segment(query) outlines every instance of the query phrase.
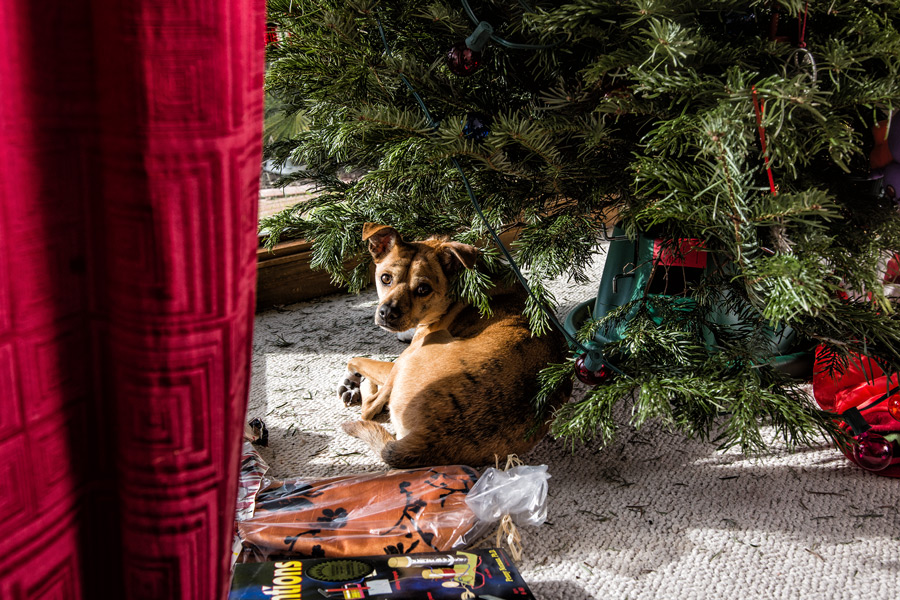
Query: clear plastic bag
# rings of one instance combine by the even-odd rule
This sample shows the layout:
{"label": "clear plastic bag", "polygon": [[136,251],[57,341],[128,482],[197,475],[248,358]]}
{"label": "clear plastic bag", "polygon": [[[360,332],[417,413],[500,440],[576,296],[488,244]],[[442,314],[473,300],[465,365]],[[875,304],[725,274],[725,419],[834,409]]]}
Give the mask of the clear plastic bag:
{"label": "clear plastic bag", "polygon": [[527,525],[536,526],[545,523],[547,515],[547,498],[549,473],[546,465],[532,466],[523,465],[504,470],[490,468],[486,469],[466,497],[466,502],[480,522],[491,523],[499,521],[503,516],[508,514],[516,525],[521,526]]}
{"label": "clear plastic bag", "polygon": [[265,476],[269,467],[249,441],[244,441],[238,484],[238,491],[235,521],[241,521],[252,518],[255,510],[256,498],[259,491],[271,485],[271,480]]}
{"label": "clear plastic bag", "polygon": [[333,557],[451,551],[467,548],[490,530],[508,513],[517,525],[540,525],[546,518],[547,466],[519,466],[505,471],[489,468],[479,477],[477,470],[461,465],[434,467],[310,480],[297,479],[279,480],[267,477],[268,466],[252,446],[245,444],[236,530],[241,546],[238,562],[254,562],[292,557]]}

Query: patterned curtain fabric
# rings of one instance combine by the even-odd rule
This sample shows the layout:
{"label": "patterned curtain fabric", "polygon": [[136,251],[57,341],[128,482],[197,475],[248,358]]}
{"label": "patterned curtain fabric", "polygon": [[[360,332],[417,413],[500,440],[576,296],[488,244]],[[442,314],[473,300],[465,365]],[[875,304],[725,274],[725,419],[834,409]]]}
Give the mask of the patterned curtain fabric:
{"label": "patterned curtain fabric", "polygon": [[264,21],[264,0],[7,0],[0,3],[0,524],[0,599],[98,599],[103,598],[222,599],[227,591],[241,432],[246,405],[255,285],[256,209],[261,151]]}

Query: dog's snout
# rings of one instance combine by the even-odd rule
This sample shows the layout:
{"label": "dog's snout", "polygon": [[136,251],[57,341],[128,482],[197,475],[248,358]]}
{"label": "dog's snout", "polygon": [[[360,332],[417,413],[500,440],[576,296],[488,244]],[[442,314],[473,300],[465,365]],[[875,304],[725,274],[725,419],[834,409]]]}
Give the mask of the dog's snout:
{"label": "dog's snout", "polygon": [[389,325],[395,323],[398,319],[400,315],[399,311],[394,307],[386,304],[379,306],[378,312],[379,316],[384,323]]}

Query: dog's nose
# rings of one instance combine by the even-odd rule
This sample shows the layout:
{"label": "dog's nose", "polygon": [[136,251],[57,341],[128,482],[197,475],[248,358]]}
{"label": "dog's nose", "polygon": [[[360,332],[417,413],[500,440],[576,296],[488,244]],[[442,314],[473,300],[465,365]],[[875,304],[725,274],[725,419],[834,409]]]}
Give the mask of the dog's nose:
{"label": "dog's nose", "polygon": [[399,317],[399,312],[395,308],[388,305],[383,305],[379,307],[378,312],[380,317],[384,323],[389,325],[395,323]]}

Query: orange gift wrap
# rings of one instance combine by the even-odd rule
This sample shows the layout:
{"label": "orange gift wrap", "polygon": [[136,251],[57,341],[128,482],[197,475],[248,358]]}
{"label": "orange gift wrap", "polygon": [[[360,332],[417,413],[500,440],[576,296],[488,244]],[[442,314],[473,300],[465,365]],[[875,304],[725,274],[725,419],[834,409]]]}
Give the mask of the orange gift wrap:
{"label": "orange gift wrap", "polygon": [[284,556],[317,557],[335,557],[445,551],[464,545],[476,534],[478,520],[465,501],[467,494],[478,479],[479,472],[467,466],[442,466],[313,480],[274,480],[257,495],[255,512],[252,517],[237,522],[237,532],[243,544],[242,563]]}

